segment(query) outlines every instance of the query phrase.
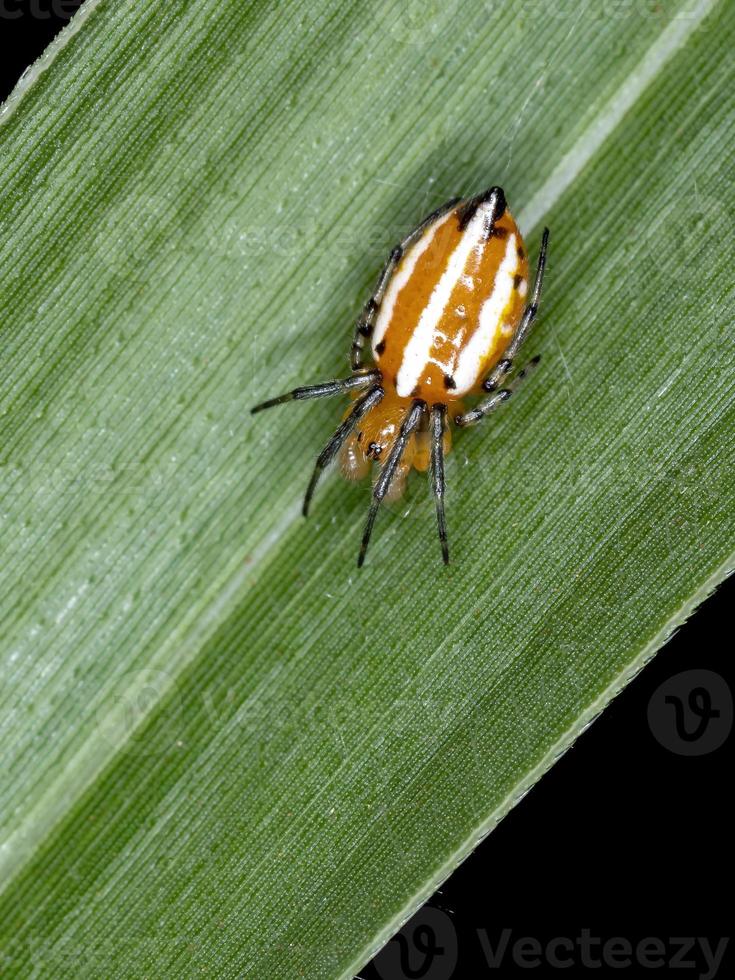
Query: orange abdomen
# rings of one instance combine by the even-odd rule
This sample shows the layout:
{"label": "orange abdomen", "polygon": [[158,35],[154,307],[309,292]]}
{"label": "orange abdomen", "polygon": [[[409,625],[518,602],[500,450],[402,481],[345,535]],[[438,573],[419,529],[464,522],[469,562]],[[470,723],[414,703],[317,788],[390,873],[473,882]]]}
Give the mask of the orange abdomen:
{"label": "orange abdomen", "polygon": [[432,223],[402,257],[388,285],[376,321],[372,342],[375,360],[382,373],[387,394],[392,387],[399,399],[420,398],[428,403],[452,401],[478,391],[479,385],[509,344],[523,312],[528,285],[528,265],[525,247],[516,223],[507,209],[494,223],[481,202],[469,220],[461,204]]}

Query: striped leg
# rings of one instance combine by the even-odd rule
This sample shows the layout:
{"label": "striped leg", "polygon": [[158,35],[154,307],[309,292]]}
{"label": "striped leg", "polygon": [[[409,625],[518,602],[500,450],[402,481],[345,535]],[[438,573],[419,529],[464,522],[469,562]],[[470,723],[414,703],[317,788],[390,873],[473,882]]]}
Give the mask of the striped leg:
{"label": "striped leg", "polygon": [[325,397],[353,390],[367,387],[380,381],[380,371],[374,370],[344,379],[331,381],[297,388],[280,396],[270,399],[258,404],[251,409],[251,414],[257,413],[265,409],[294,400],[302,400]]}
{"label": "striped leg", "polygon": [[350,413],[342,422],[332,437],[318,457],[310,482],[307,489],[303,505],[303,516],[307,516],[312,497],[323,470],[328,466],[361,419],[383,399],[384,391],[379,385],[375,385],[357,399]]}
{"label": "striped leg", "polygon": [[449,562],[449,557],[444,506],[444,493],[445,487],[443,443],[446,406],[442,404],[437,404],[432,407],[430,423],[431,439],[431,484],[436,504],[437,522],[443,560],[446,566]]}
{"label": "striped leg", "polygon": [[[549,228],[544,228],[538,261],[534,286],[531,301],[526,308],[520,323],[503,357],[495,366],[482,385],[483,390],[488,393],[495,392],[501,380],[510,370],[519,349],[526,338],[537,315],[542,287],[549,237]],[[487,403],[492,403],[492,407],[487,411],[491,411],[497,405],[493,397],[479,404],[475,410],[458,417],[455,421],[458,426],[466,426],[477,420],[476,413],[480,411],[481,415],[488,414],[482,407]]]}
{"label": "striped leg", "polygon": [[496,391],[486,399],[481,402],[473,409],[461,416],[456,417],[455,422],[459,427],[465,427],[475,424],[493,411],[504,402],[508,400],[540,361],[540,355],[536,355],[524,366],[507,386]]}
{"label": "striped leg", "polygon": [[386,289],[395,269],[403,254],[403,246],[402,243],[393,249],[387,262],[381,273],[378,283],[373,294],[367,302],[356,323],[351,352],[351,366],[353,371],[360,371],[363,366],[363,354],[364,346],[372,334],[376,317]]}
{"label": "striped leg", "polygon": [[423,401],[415,400],[403,419],[399,433],[373,487],[373,498],[364,530],[360,552],[358,558],[358,568],[363,566],[372,531],[379,507],[389,488],[394,475],[410,437],[420,424],[421,418],[426,409],[426,405]]}
{"label": "striped leg", "polygon": [[402,240],[393,250],[380,276],[374,292],[366,304],[356,323],[351,352],[351,365],[354,372],[363,368],[363,353],[365,344],[371,337],[379,309],[389,282],[398,264],[406,250],[419,238],[430,224],[456,206],[462,198],[453,198],[429,215]]}

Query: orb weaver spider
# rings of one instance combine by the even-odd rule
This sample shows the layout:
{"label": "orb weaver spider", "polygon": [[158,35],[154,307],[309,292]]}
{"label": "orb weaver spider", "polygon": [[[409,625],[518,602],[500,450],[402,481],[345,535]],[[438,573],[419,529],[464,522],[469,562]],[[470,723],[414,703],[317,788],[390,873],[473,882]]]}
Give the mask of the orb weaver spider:
{"label": "orb weaver spider", "polygon": [[[346,378],[298,388],[254,406],[253,413],[290,401],[350,393],[353,400],[343,420],[318,457],[302,506],[305,517],[323,469],[339,454],[342,473],[352,480],[368,475],[374,462],[382,463],[372,488],[372,498],[357,564],[362,567],[381,502],[401,497],[410,468],[430,472],[443,560],[448,565],[449,555],[444,505],[444,458],[451,448],[450,419],[460,429],[477,423],[509,399],[539,357],[532,358],[507,386],[500,386],[529,332],[538,311],[549,238],[549,228],[544,228],[533,289],[528,305],[528,257],[521,234],[508,208],[503,190],[496,186],[468,199],[454,198],[430,214],[394,248],[356,324],[351,351],[352,374]],[[476,406],[465,411],[463,397],[481,396]],[[374,364],[364,365],[364,347],[369,341]]]}

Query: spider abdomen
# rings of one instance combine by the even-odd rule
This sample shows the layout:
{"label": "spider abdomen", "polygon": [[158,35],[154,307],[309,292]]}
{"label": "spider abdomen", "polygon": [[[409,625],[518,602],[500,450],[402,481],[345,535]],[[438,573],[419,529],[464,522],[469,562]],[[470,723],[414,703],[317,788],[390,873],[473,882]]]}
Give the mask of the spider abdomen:
{"label": "spider abdomen", "polygon": [[420,398],[428,403],[450,402],[477,391],[480,383],[508,347],[523,312],[528,286],[528,261],[522,237],[503,199],[500,208],[493,194],[485,200],[458,203],[453,209],[435,219],[406,251],[390,279],[377,315],[372,340],[373,353],[387,389],[393,387],[399,399]]}

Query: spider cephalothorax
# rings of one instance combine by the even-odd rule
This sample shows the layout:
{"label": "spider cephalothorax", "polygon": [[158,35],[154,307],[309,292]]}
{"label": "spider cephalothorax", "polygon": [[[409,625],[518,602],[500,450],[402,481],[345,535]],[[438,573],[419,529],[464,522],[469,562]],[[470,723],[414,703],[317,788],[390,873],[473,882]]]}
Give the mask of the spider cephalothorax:
{"label": "spider cephalothorax", "polygon": [[[531,303],[525,302],[528,291],[528,260],[522,237],[506,205],[503,191],[495,186],[471,199],[453,199],[432,213],[394,249],[356,325],[351,354],[352,375],[347,379],[299,388],[255,406],[253,412],[285,402],[351,391],[353,400],[339,427],[318,458],[304,501],[305,516],[322,470],[339,454],[342,473],[353,480],[367,475],[376,463],[379,468],[358,561],[362,566],[378,509],[382,500],[401,496],[409,469],[430,470],[444,562],[449,562],[444,510],[444,457],[451,447],[450,421],[461,428],[476,423],[509,397],[526,372],[521,370],[510,384],[499,388],[536,316],[542,283],[549,232],[544,230]],[[364,344],[370,344],[374,367],[363,366]],[[462,399],[480,396],[479,402],[466,412]]]}

